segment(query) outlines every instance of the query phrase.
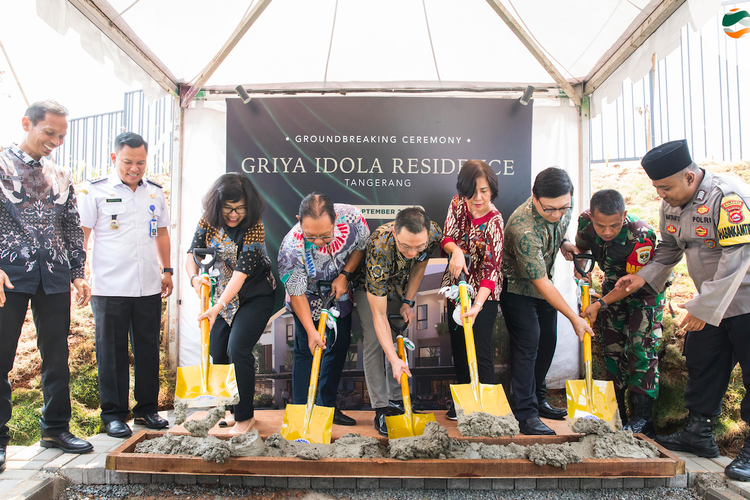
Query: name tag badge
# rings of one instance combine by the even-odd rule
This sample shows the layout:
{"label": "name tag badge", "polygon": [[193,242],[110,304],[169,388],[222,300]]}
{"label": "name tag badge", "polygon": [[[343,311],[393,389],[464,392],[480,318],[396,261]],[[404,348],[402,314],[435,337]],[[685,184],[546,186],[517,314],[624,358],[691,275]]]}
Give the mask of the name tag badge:
{"label": "name tag badge", "polygon": [[110,203],[118,203],[122,202],[122,199],[120,198],[110,198],[105,200],[107,201],[105,202]]}
{"label": "name tag badge", "polygon": [[150,224],[150,236],[155,238],[158,234],[157,220],[155,219],[151,219]]}

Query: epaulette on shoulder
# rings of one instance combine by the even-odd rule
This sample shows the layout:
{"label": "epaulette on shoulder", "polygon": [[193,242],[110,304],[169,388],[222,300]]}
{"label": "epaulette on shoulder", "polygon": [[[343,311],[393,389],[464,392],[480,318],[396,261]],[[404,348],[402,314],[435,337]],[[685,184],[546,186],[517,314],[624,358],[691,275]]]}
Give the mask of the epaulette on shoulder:
{"label": "epaulette on shoulder", "polygon": [[107,176],[102,176],[87,180],[90,184],[94,184],[105,180],[109,177]]}
{"label": "epaulette on shoulder", "polygon": [[159,188],[159,189],[163,189],[163,186],[149,179],[146,179],[146,181],[150,184]]}

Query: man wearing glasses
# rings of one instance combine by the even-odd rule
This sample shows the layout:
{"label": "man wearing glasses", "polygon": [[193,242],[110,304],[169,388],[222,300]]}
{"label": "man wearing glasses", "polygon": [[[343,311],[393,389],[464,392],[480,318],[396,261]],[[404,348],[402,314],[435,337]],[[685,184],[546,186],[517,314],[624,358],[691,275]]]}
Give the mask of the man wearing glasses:
{"label": "man wearing glasses", "polygon": [[558,248],[569,261],[579,250],[565,237],[571,218],[573,184],[566,172],[558,167],[550,167],[539,173],[532,188],[532,196],[514,211],[506,223],[502,265],[504,281],[500,302],[510,337],[511,385],[514,397],[513,410],[522,434],[531,435],[554,435],[554,431],[541,421],[539,417],[563,420],[567,411],[552,407],[546,400],[546,376],[555,352],[557,336],[557,311],[570,320],[577,335],[581,340],[586,332],[593,333],[590,327],[568,304],[553,284],[554,264]]}
{"label": "man wearing glasses", "polygon": [[[365,261],[358,271],[356,298],[363,334],[364,369],[371,405],[376,410],[375,427],[381,435],[388,436],[385,416],[404,412],[399,382],[402,373],[411,374],[406,363],[399,359],[393,345],[394,340],[388,320],[388,314],[400,313],[406,323],[411,324],[415,318],[413,310],[416,295],[426,269],[430,256],[442,240],[442,231],[438,224],[432,222],[421,208],[409,207],[398,213],[394,221],[381,226],[374,231],[368,240]],[[390,364],[384,366],[384,352]],[[393,379],[387,373],[392,371]]]}
{"label": "man wearing glasses", "polygon": [[[334,204],[325,194],[313,192],[302,200],[297,217],[299,221],[284,238],[281,244],[278,257],[279,274],[287,292],[286,307],[293,314],[295,326],[292,378],[293,404],[305,404],[309,386],[313,355],[316,345],[325,349],[321,364],[318,403],[322,406],[335,408],[333,424],[355,426],[356,421],[342,413],[336,406],[337,392],[350,344],[353,302],[350,287],[351,276],[362,260],[370,231],[360,210],[348,204]],[[333,280],[331,290],[324,291],[334,294],[337,300],[335,307],[339,312],[334,340],[330,345],[318,334],[317,323],[321,313],[322,299],[316,295],[319,280]]]}

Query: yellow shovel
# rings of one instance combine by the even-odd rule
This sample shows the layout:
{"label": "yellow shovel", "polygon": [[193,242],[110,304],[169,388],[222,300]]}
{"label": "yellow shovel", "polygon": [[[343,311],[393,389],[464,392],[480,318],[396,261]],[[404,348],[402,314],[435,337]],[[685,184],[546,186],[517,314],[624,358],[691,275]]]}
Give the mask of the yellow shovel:
{"label": "yellow shovel", "polygon": [[[451,384],[451,391],[456,409],[462,409],[465,415],[475,412],[483,412],[498,416],[506,416],[512,412],[502,385],[496,384],[483,384],[479,382],[478,367],[471,319],[464,317],[462,321],[466,346],[467,358],[470,374],[470,384]],[[465,272],[462,271],[459,277],[459,295],[462,315],[468,312],[471,306]],[[470,256],[464,255],[468,266],[470,262]]]}
{"label": "yellow shovel", "polygon": [[[305,405],[289,404],[286,407],[280,432],[285,439],[300,442],[324,444],[330,444],[334,414],[334,408],[319,406],[315,405],[322,353],[320,346],[316,346],[314,352],[307,400]],[[326,324],[329,313],[328,309],[333,303],[335,297],[332,292],[328,298],[324,299],[318,326],[318,332],[325,340],[326,330]],[[322,298],[321,287],[325,286],[330,287],[333,281],[320,281],[316,283],[318,290],[318,295]]]}
{"label": "yellow shovel", "polygon": [[[404,409],[404,414],[385,417],[388,434],[389,439],[394,439],[417,436],[423,434],[425,426],[431,421],[436,422],[434,413],[424,414],[413,413],[407,374],[403,373],[400,380]],[[397,348],[399,358],[405,362],[407,361],[404,345],[404,338],[402,334],[408,326],[405,322],[400,326],[394,325],[394,321],[403,320],[400,314],[393,314],[388,316],[391,329],[398,333],[397,338]]]}
{"label": "yellow shovel", "polygon": [[[210,327],[208,318],[200,322],[201,336],[201,344],[200,365],[177,368],[175,398],[190,407],[209,407],[227,404],[235,404],[238,400],[238,392],[234,365],[215,365],[211,363],[209,355],[209,333]],[[208,249],[194,248],[193,257],[196,263],[201,269],[201,276],[209,277],[208,270],[216,262],[215,248]],[[210,286],[204,284],[201,288],[201,311],[205,312],[209,307]],[[206,263],[202,260],[207,256],[211,257]]]}
{"label": "yellow shovel", "polygon": [[[607,423],[612,429],[616,431],[616,420],[617,404],[614,386],[612,381],[593,381],[592,371],[591,337],[587,332],[584,336],[584,380],[566,380],[566,392],[568,415],[571,419],[584,418],[597,418]],[[586,309],[590,303],[589,286],[586,277],[593,267],[593,256],[589,254],[576,254],[574,261],[575,269],[585,278],[581,281],[582,303],[582,311]],[[587,261],[590,265],[581,265],[580,261]]]}

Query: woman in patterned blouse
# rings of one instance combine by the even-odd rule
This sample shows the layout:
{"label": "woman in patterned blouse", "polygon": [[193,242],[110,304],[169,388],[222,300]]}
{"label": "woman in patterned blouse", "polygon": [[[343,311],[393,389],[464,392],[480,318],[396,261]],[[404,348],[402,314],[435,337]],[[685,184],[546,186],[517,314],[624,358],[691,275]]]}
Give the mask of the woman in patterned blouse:
{"label": "woman in patterned blouse", "polygon": [[[204,213],[199,222],[189,252],[196,248],[216,248],[218,257],[214,266],[219,272],[213,293],[214,305],[198,317],[199,321],[207,317],[211,325],[210,338],[210,354],[215,364],[234,363],[240,400],[234,408],[234,433],[243,433],[252,429],[254,422],[255,359],[252,352],[273,312],[276,286],[264,240],[264,227],[261,219],[264,203],[257,190],[245,174],[229,173],[219,177],[203,200]],[[198,268],[191,255],[186,261],[186,268],[191,277],[191,284],[199,295],[202,284],[208,284],[206,278],[198,276]]]}
{"label": "woman in patterned blouse", "polygon": [[[468,160],[461,168],[456,186],[458,194],[453,197],[448,210],[441,247],[443,253],[451,256],[443,276],[442,287],[456,285],[461,271],[466,273],[469,283],[477,293],[470,311],[464,315],[472,320],[480,383],[494,385],[494,366],[491,348],[491,337],[498,310],[501,287],[501,265],[503,241],[503,218],[492,202],[498,195],[498,183],[497,176],[488,164],[479,160]],[[470,378],[463,327],[453,320],[453,311],[460,306],[457,299],[448,299],[448,319],[453,357],[458,385],[470,383]],[[456,420],[455,407],[451,407],[445,417]],[[465,253],[472,257],[468,268],[464,258]]]}

